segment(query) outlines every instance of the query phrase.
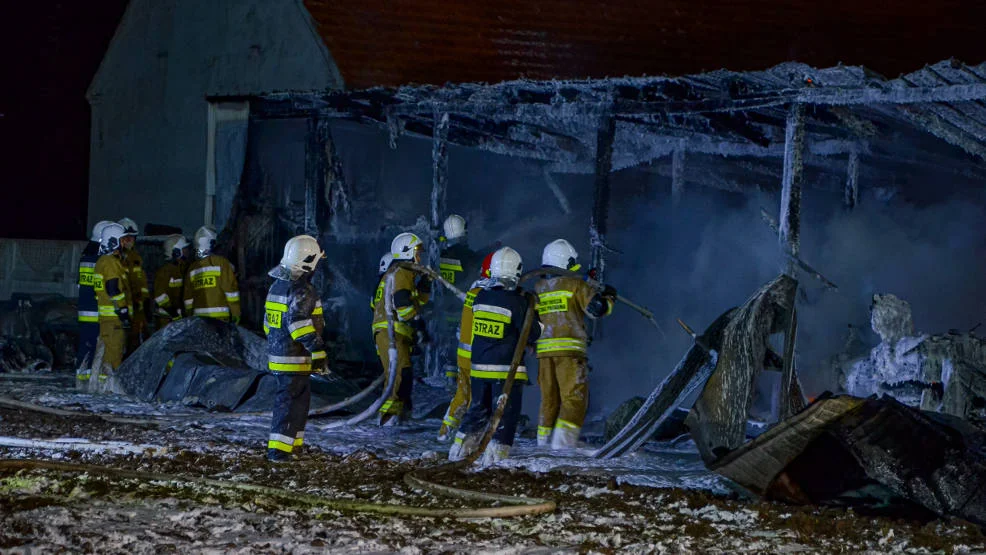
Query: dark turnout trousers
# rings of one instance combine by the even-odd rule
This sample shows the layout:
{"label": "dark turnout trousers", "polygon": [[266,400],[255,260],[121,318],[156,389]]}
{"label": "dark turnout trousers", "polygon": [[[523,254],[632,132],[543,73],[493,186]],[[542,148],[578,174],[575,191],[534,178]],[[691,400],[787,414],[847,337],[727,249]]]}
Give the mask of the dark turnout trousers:
{"label": "dark turnout trousers", "polygon": [[294,449],[303,445],[304,430],[310,405],[311,389],[310,374],[306,372],[292,373],[275,373],[274,374],[277,381],[277,390],[274,401],[272,422],[268,445],[268,453],[273,450],[291,454]]}
{"label": "dark turnout trousers", "polygon": [[[495,380],[480,378],[471,378],[472,398],[471,403],[463,419],[460,429],[460,433],[468,435],[480,434],[486,429],[496,408],[497,400],[503,392],[505,380]],[[504,445],[512,446],[522,408],[523,382],[516,379],[502,417],[492,439]]]}

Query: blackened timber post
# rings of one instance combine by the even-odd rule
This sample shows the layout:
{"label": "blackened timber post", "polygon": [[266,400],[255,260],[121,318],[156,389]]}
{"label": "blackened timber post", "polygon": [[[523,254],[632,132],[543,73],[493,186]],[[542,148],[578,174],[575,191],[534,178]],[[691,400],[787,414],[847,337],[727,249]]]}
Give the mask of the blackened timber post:
{"label": "blackened timber post", "polygon": [[615,119],[607,115],[602,118],[597,136],[594,197],[593,208],[590,220],[590,236],[592,267],[597,271],[596,279],[602,282],[605,278],[605,259],[604,255],[605,239],[608,229],[608,215],[610,195],[610,174],[612,167],[612,156],[616,125]]}
{"label": "blackened timber post", "polygon": [[[786,126],[780,210],[779,240],[784,261],[784,272],[797,280],[797,267],[792,257],[799,257],[801,225],[801,202],[803,174],[805,120],[805,105],[796,102],[789,109]],[[789,322],[785,338],[784,358],[781,377],[780,392],[780,418],[784,419],[791,415],[791,391],[794,374],[797,325],[796,304],[797,286],[789,301]]]}
{"label": "blackened timber post", "polygon": [[[446,196],[448,180],[448,138],[450,126],[449,113],[436,112],[434,116],[432,153],[433,171],[433,179],[431,195],[431,226],[432,230],[428,253],[428,265],[438,271],[441,249],[439,241],[442,231],[443,219],[447,210],[446,203]],[[443,375],[442,361],[439,356],[439,350],[434,347],[436,343],[432,342],[425,350],[425,368],[430,376],[435,377]],[[430,334],[441,342],[439,335],[444,330],[437,324],[445,315],[430,319],[428,324]],[[437,306],[441,306],[439,300],[443,293],[442,287],[433,287],[433,295]]]}
{"label": "blackened timber post", "polygon": [[847,175],[844,196],[844,209],[851,212],[855,208],[858,203],[859,155],[858,149],[854,148],[849,152],[847,168]]}
{"label": "blackened timber post", "polygon": [[677,206],[680,201],[684,186],[685,152],[685,147],[683,139],[672,153],[672,182],[671,193],[673,206]]}
{"label": "blackened timber post", "polygon": [[313,116],[307,119],[308,126],[306,140],[305,173],[304,218],[303,223],[304,233],[317,238],[319,234],[318,216],[323,213],[322,207],[327,180],[329,167],[327,148],[330,140],[329,125],[328,119]]}

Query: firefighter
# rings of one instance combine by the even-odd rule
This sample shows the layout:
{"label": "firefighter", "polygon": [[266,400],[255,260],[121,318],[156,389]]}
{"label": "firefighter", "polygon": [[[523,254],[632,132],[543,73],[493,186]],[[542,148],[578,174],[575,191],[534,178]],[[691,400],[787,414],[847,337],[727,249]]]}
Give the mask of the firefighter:
{"label": "firefighter", "polygon": [[184,236],[177,234],[169,236],[164,242],[163,248],[166,264],[158,269],[155,275],[154,288],[156,311],[156,327],[159,331],[170,323],[183,317],[183,291],[184,277],[187,270],[190,244]]}
{"label": "firefighter", "polygon": [[[553,276],[546,274],[534,285],[540,301],[536,309],[545,328],[537,344],[537,357],[539,361],[538,381],[541,391],[541,401],[537,439],[538,446],[550,445],[552,449],[570,448],[575,446],[584,422],[588,399],[588,378],[586,317],[594,319],[608,315],[613,310],[617,291],[608,285],[600,294],[585,281],[576,276]],[[572,245],[563,239],[558,239],[544,247],[541,266],[557,268],[574,272],[579,269],[578,255]]]}
{"label": "firefighter", "polygon": [[[522,269],[522,259],[516,251],[504,246],[493,254],[490,266],[491,279],[495,282],[492,286],[477,293],[472,305],[471,368],[471,403],[449,452],[449,461],[463,460],[476,449],[482,434],[489,422],[508,375],[518,341],[522,341],[521,332],[530,301],[527,295],[517,289]],[[485,452],[481,464],[486,465],[505,459],[513,443],[522,404],[523,387],[513,387],[501,419]],[[526,342],[533,344],[541,334],[536,312]],[[515,373],[516,386],[527,382],[526,366],[519,365]]]}
{"label": "firefighter", "polygon": [[93,360],[99,335],[99,315],[94,284],[95,267],[100,255],[99,254],[102,230],[113,222],[104,220],[97,223],[93,228],[90,240],[82,253],[79,265],[79,285],[78,308],[79,335],[76,359],[78,364],[76,373],[77,381],[77,386],[81,386],[90,379]]}
{"label": "firefighter", "polygon": [[[424,321],[420,315],[420,308],[429,301],[431,281],[422,277],[415,283],[415,272],[393,264],[386,272],[378,285],[380,300],[375,303],[372,327],[378,354],[385,372],[389,372],[390,366],[387,303],[384,297],[387,280],[393,280],[391,317],[394,323],[397,373],[392,394],[380,408],[379,425],[393,425],[406,420],[411,411],[411,395],[413,383],[413,373],[410,356],[413,346],[424,344],[430,341]],[[391,254],[394,262],[405,261],[419,263],[423,247],[421,240],[412,233],[400,233],[391,243]]]}
{"label": "firefighter", "polygon": [[480,275],[480,279],[474,282],[468,292],[460,313],[460,324],[458,332],[456,388],[444,418],[437,437],[438,441],[447,441],[454,430],[458,428],[462,418],[471,401],[470,367],[471,359],[472,319],[472,308],[476,296],[481,289],[490,288],[495,282],[490,279],[490,265],[493,253],[491,253],[484,258]]}
{"label": "firefighter", "polygon": [[307,235],[299,235],[286,242],[281,262],[268,274],[275,279],[266,298],[264,330],[267,336],[268,369],[276,376],[277,390],[274,402],[271,430],[267,446],[267,456],[270,461],[281,462],[290,460],[294,451],[302,446],[311,394],[310,373],[326,373],[327,355],[322,335],[324,324],[322,304],[310,279],[319,261],[326,257],[315,238]]}
{"label": "firefighter", "polygon": [[217,319],[235,324],[239,322],[241,311],[238,284],[232,264],[225,257],[212,253],[217,237],[215,229],[210,226],[203,226],[195,233],[194,244],[196,260],[190,264],[184,279],[184,306],[186,315]]}
{"label": "firefighter", "polygon": [[135,244],[138,233],[138,226],[131,218],[123,218],[118,223],[124,227],[126,233],[121,240],[121,260],[123,264],[132,297],[133,306],[131,315],[133,324],[127,332],[127,354],[132,353],[147,337],[147,326],[150,304],[150,295],[146,275],[143,270],[142,258],[135,248]]}
{"label": "firefighter", "polygon": [[118,223],[110,223],[101,231],[100,256],[94,268],[93,287],[96,293],[99,318],[99,340],[103,348],[98,378],[100,382],[105,382],[109,376],[107,369],[116,370],[122,362],[126,345],[126,331],[132,327],[132,299],[126,272],[122,260],[121,242],[126,235],[126,229]]}
{"label": "firefighter", "polygon": [[[480,260],[476,253],[469,248],[465,218],[453,213],[447,217],[443,223],[443,236],[438,240],[442,246],[439,268],[442,278],[451,284],[458,286],[466,285],[478,277]],[[455,381],[459,367],[455,362],[456,343],[456,333],[459,328],[461,307],[457,299],[451,295],[444,295],[437,307],[441,318],[437,341],[438,361],[450,381]]]}
{"label": "firefighter", "polygon": [[374,295],[371,299],[370,304],[371,311],[376,311],[376,304],[383,298],[385,282],[383,280],[384,275],[387,271],[394,260],[393,256],[389,251],[380,258],[378,269],[378,280]]}

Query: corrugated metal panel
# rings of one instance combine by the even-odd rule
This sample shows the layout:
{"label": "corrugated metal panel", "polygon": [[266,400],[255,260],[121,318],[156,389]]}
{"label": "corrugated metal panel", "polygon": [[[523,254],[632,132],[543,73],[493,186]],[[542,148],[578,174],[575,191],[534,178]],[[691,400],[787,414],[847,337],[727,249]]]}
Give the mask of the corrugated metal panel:
{"label": "corrugated metal panel", "polygon": [[756,70],[794,59],[821,68],[840,63],[863,66],[892,77],[937,60],[953,57],[976,63],[986,60],[980,29],[986,13],[986,3],[960,1],[876,3],[842,0],[821,3],[774,0],[755,2],[731,0],[713,4],[687,0],[596,2],[561,0],[522,1],[414,0],[362,0],[358,2],[304,0],[349,88],[456,82],[496,82],[524,77],[534,79],[575,79],[630,75],[685,75],[727,67],[733,70]]}

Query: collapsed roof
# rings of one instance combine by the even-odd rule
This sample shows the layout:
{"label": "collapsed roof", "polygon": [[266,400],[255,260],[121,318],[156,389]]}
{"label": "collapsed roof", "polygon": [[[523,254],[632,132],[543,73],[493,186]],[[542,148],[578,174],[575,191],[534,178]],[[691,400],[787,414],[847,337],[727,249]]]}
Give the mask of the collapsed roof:
{"label": "collapsed roof", "polygon": [[549,172],[592,173],[597,169],[597,141],[610,127],[612,146],[611,171],[637,167],[669,176],[676,170],[654,161],[687,154],[690,163],[680,165],[684,182],[739,192],[747,190],[780,190],[787,128],[792,105],[804,106],[805,185],[841,193],[848,180],[907,181],[907,174],[929,172],[974,185],[986,178],[986,64],[972,66],[949,59],[889,81],[861,67],[838,66],[820,70],[800,63],[785,63],[764,71],[738,72],[724,70],[681,77],[635,77],[570,81],[509,81],[491,85],[471,83],[436,86],[379,87],[355,91],[275,93],[252,99],[252,116],[264,118],[298,117],[343,118],[386,128],[394,141],[401,133],[432,138],[446,113],[447,142],[545,162]]}

